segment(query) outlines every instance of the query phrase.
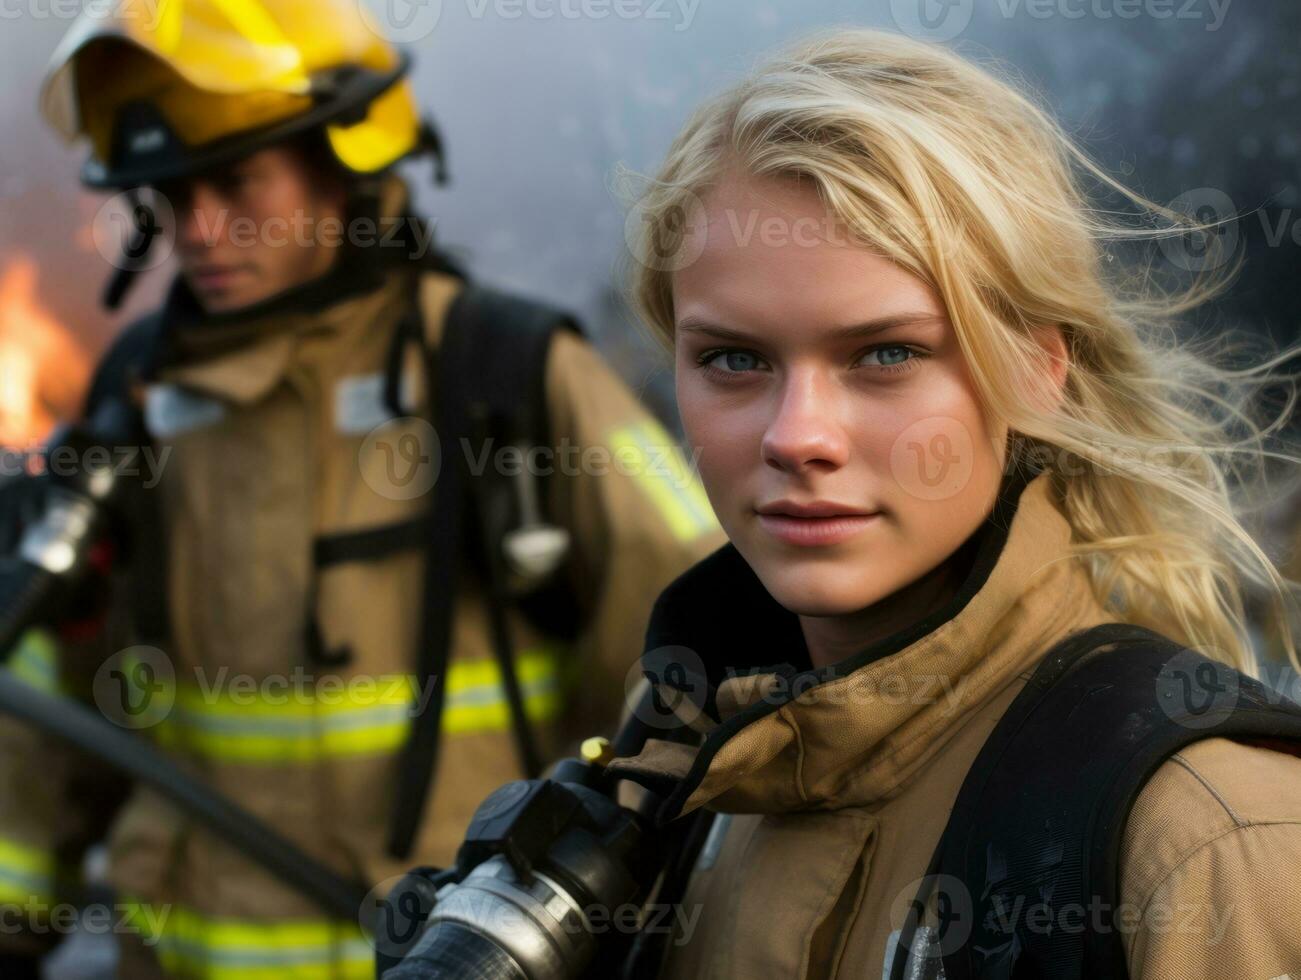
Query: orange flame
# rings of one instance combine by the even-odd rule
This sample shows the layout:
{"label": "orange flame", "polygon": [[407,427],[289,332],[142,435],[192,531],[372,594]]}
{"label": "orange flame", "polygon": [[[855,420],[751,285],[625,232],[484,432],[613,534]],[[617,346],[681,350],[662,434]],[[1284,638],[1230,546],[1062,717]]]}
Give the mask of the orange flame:
{"label": "orange flame", "polygon": [[89,355],[66,328],[41,305],[37,292],[38,270],[34,259],[22,254],[0,273],[0,446],[26,448],[45,438],[57,420],[74,412],[91,372]]}

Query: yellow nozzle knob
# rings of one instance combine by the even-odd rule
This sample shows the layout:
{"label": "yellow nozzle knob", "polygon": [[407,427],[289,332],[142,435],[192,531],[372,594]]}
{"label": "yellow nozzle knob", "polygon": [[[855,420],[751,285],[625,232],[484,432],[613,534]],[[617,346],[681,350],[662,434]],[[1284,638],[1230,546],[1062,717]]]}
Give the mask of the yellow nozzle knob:
{"label": "yellow nozzle knob", "polygon": [[609,740],[602,736],[594,736],[586,739],[582,742],[580,752],[582,758],[586,761],[594,764],[603,766],[611,760],[614,756]]}

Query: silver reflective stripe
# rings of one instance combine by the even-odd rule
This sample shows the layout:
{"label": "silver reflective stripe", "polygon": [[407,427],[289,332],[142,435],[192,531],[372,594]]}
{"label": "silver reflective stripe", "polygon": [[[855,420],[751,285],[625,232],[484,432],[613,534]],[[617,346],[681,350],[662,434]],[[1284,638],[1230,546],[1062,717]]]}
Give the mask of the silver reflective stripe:
{"label": "silver reflective stripe", "polygon": [[[933,927],[923,925],[918,927],[912,943],[912,949],[925,948],[929,954],[921,957],[909,956],[903,976],[903,980],[945,980],[945,973],[935,938],[935,931]],[[891,980],[894,957],[902,930],[896,929],[891,932],[887,941],[882,970],[882,980]]]}
{"label": "silver reflective stripe", "polygon": [[144,413],[146,429],[154,438],[165,439],[214,425],[221,421],[226,415],[226,406],[219,400],[173,384],[156,384],[146,388]]}
{"label": "silver reflective stripe", "polygon": [[[334,395],[334,419],[336,432],[345,435],[364,435],[392,420],[392,416],[384,400],[385,375],[380,373],[343,377],[336,383]],[[400,406],[405,412],[413,412],[413,378],[409,375],[404,375],[401,380],[398,393]]]}

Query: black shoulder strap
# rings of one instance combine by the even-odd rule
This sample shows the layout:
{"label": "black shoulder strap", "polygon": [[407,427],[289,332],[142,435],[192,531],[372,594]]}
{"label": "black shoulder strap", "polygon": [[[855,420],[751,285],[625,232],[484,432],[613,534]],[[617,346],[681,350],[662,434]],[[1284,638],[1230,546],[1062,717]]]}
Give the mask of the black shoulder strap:
{"label": "black shoulder strap", "polygon": [[[522,448],[554,446],[547,398],[546,369],[551,341],[557,331],[568,330],[582,337],[582,328],[573,316],[549,305],[474,284],[468,287],[464,312],[473,324],[477,359],[468,368],[473,381],[474,445],[478,451],[490,443],[495,449],[511,445]],[[479,528],[484,538],[473,556],[493,595],[492,609],[501,609],[507,603],[506,572],[500,563],[506,531],[522,526],[528,515],[522,513],[521,491],[538,497],[538,511],[546,511],[541,489],[546,480],[510,474],[490,465],[473,483]],[[540,587],[508,598],[534,625],[553,635],[572,637],[578,628],[579,612],[575,593],[560,576],[553,576]],[[499,635],[504,627],[501,619],[493,628]]]}
{"label": "black shoulder strap", "polygon": [[[151,439],[132,390],[135,385],[150,378],[167,355],[167,316],[164,308],[136,320],[123,329],[99,363],[92,378],[83,410],[83,418],[90,419],[104,406],[114,401],[124,405],[134,422],[135,436],[142,447]],[[166,591],[168,561],[163,526],[153,502],[142,494],[134,494],[122,503],[129,508],[128,520],[133,528],[131,563],[133,585],[131,598],[133,621],[139,642],[161,646],[169,643],[170,621]]]}
{"label": "black shoulder strap", "polygon": [[[942,916],[928,955],[942,955],[945,980],[1126,978],[1123,936],[1115,921],[1122,833],[1127,815],[1143,785],[1170,755],[1192,742],[1209,737],[1280,740],[1301,750],[1301,706],[1273,693],[1252,678],[1144,628],[1128,624],[1107,624],[1072,635],[1047,654],[986,742],[963,783],[923,888],[909,916],[913,930],[927,890],[938,883]],[[901,965],[905,947],[918,945],[906,926],[895,960]]]}
{"label": "black shoulder strap", "polygon": [[456,319],[471,331],[474,361],[464,366],[473,379],[472,396],[479,410],[500,421],[499,437],[518,440],[522,445],[546,445],[550,444],[549,417],[546,401],[545,368],[551,340],[557,330],[566,329],[582,335],[578,322],[566,312],[536,301],[475,284],[466,285],[449,315],[448,329]]}
{"label": "black shoulder strap", "polygon": [[[444,453],[426,540],[426,575],[416,673],[429,690],[403,752],[388,847],[394,858],[407,858],[424,815],[429,789],[434,782],[451,639],[454,598],[464,559],[477,559],[486,574],[493,645],[510,709],[521,766],[527,777],[534,777],[542,766],[529,731],[506,618],[508,600],[500,554],[500,538],[517,518],[509,489],[491,465],[475,475],[461,441],[467,439],[476,457],[491,438],[493,444],[546,445],[550,439],[544,372],[551,338],[558,328],[579,329],[572,318],[534,302],[468,283],[454,300],[446,318],[437,352],[428,357],[428,390],[434,393],[436,427]],[[465,538],[468,527],[476,527],[478,538]],[[397,395],[391,372],[389,399]]]}

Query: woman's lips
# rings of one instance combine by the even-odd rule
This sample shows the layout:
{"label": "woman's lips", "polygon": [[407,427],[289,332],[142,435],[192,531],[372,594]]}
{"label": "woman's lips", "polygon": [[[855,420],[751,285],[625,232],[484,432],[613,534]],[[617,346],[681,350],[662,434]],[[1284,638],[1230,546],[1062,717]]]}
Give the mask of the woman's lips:
{"label": "woman's lips", "polygon": [[840,515],[829,517],[797,517],[781,514],[757,514],[758,519],[762,527],[775,537],[789,544],[801,546],[823,546],[838,543],[860,533],[880,517],[879,513],[859,515]]}

